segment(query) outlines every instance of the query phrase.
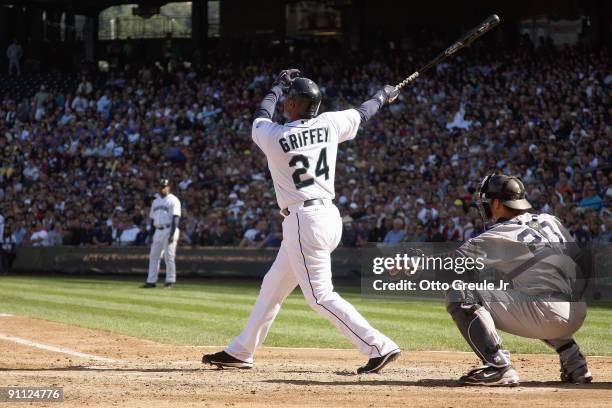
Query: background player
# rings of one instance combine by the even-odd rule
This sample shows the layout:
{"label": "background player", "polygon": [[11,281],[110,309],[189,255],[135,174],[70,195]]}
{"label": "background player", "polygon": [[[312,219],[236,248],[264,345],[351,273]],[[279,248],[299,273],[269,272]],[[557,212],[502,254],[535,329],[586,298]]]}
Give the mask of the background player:
{"label": "background player", "polygon": [[159,194],[154,200],[151,207],[150,214],[151,223],[150,230],[153,235],[149,259],[149,267],[148,276],[143,288],[154,288],[157,282],[161,256],[163,251],[166,270],[166,275],[164,287],[169,289],[173,287],[176,281],[176,271],[175,258],[177,245],[179,237],[179,221],[181,214],[181,205],[179,199],[171,193],[171,187],[168,179],[162,178],[159,183]]}
{"label": "background player", "polygon": [[[321,94],[317,85],[308,78],[300,78],[298,70],[286,70],[281,73],[274,86],[267,94],[256,113],[252,129],[252,138],[266,155],[283,221],[283,239],[277,258],[265,277],[260,292],[244,330],[221,352],[204,356],[202,362],[223,367],[251,368],[255,351],[263,342],[285,298],[299,285],[309,305],[336,326],[369,360],[366,365],[357,369],[358,373],[377,372],[400,355],[400,349],[394,342],[372,327],[354,307],[334,291],[332,283],[331,254],[341,240],[342,222],[338,210],[331,201],[335,197],[334,180],[338,144],[354,138],[361,123],[366,121],[384,105],[394,100],[398,94],[394,87],[387,86],[357,108],[317,115],[321,101]],[[287,92],[283,108],[289,122],[284,125],[272,122],[276,104],[283,92]]]}
{"label": "background player", "polygon": [[501,348],[501,340],[497,333],[496,328],[518,336],[540,339],[559,353],[561,367],[561,380],[573,383],[589,383],[592,379],[586,360],[572,336],[581,326],[586,316],[586,303],[575,296],[574,286],[577,276],[575,262],[561,251],[572,238],[556,217],[546,214],[532,214],[527,211],[532,207],[525,197],[525,188],[518,178],[494,173],[482,180],[479,195],[479,207],[482,217],[497,222],[487,231],[463,244],[458,252],[471,257],[482,256],[486,267],[492,268],[503,276],[505,281],[511,281],[513,288],[506,291],[480,291],[462,292],[452,291],[447,294],[447,308],[465,339],[485,365],[472,370],[459,379],[461,383],[467,385],[518,385],[519,376],[511,365],[509,353]]}

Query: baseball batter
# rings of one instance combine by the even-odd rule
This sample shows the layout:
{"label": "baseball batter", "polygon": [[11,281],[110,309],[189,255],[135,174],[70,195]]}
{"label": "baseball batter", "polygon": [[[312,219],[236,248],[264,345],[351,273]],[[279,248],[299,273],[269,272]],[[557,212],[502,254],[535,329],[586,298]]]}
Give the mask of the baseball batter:
{"label": "baseball batter", "polygon": [[532,207],[526,199],[524,186],[518,178],[494,173],[482,180],[478,198],[479,208],[483,219],[497,222],[490,229],[462,245],[458,252],[464,256],[483,257],[486,267],[492,268],[512,284],[512,289],[495,291],[452,291],[447,294],[447,308],[463,336],[484,364],[460,378],[460,382],[465,385],[518,385],[519,377],[511,364],[509,352],[503,349],[496,328],[515,335],[542,340],[558,352],[561,365],[561,381],[580,384],[590,382],[592,378],[586,360],[572,336],[580,328],[586,317],[586,305],[576,288],[580,286],[579,268],[570,255],[572,237],[556,217],[546,214],[532,214],[527,211]]}
{"label": "baseball batter", "polygon": [[[252,138],[266,155],[283,221],[283,239],[277,258],[263,280],[261,290],[244,329],[222,352],[203,356],[203,363],[224,367],[252,368],[254,352],[263,343],[284,299],[298,286],[310,306],[337,327],[347,339],[369,358],[367,364],[357,369],[358,374],[377,372],[400,355],[400,350],[397,344],[371,326],[361,314],[335,291],[332,284],[331,253],[341,240],[342,222],[338,210],[331,201],[335,197],[334,182],[338,144],[355,138],[360,124],[365,122],[386,104],[395,100],[399,93],[394,87],[386,86],[356,109],[318,114],[321,98],[320,90],[312,80],[300,77],[298,70],[286,70],[281,73],[274,86],[267,94],[256,113],[252,129]],[[284,111],[289,121],[283,125],[272,121],[276,104],[285,91]]]}
{"label": "baseball batter", "polygon": [[159,194],[153,201],[150,211],[150,230],[152,234],[152,241],[149,259],[149,265],[148,276],[143,288],[155,288],[158,277],[161,257],[163,252],[166,269],[166,275],[164,288],[171,289],[174,285],[176,281],[176,269],[175,258],[177,245],[179,237],[179,222],[181,214],[181,205],[179,199],[171,193],[171,187],[168,179],[161,179],[159,185]]}

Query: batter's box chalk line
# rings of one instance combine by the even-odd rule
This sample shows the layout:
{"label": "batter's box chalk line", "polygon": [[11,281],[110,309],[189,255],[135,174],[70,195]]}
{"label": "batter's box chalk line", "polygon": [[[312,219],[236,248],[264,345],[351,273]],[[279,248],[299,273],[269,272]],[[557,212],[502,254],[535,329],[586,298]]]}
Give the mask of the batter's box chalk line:
{"label": "batter's box chalk line", "polygon": [[67,348],[50,345],[39,343],[29,340],[0,333],[0,340],[9,341],[30,347],[52,352],[59,353],[83,359],[107,363],[120,363],[121,361],[115,359],[93,355],[72,350]]}

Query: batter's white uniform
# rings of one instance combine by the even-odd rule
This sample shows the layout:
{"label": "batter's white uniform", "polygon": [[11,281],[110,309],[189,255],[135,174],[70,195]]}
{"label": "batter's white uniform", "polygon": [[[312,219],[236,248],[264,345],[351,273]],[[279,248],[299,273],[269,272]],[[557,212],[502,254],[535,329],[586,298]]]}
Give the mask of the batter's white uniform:
{"label": "batter's white uniform", "polygon": [[[324,113],[313,119],[296,121],[281,125],[264,118],[255,119],[252,130],[253,139],[266,155],[275,188],[278,205],[282,209],[288,209],[289,214],[283,214],[283,239],[277,258],[264,278],[260,292],[243,332],[233,340],[225,350],[229,355],[252,364],[255,351],[263,342],[285,298],[299,285],[309,305],[332,323],[364,354],[372,358],[379,357],[398,349],[397,344],[371,326],[355,308],[335,292],[332,284],[331,253],[341,241],[342,223],[338,210],[331,201],[335,195],[334,186],[335,168],[338,144],[355,138],[361,119],[359,113],[353,109]],[[303,206],[304,200],[323,199],[324,205]]]}
{"label": "batter's white uniform", "polygon": [[176,271],[175,258],[177,245],[179,237],[179,231],[178,226],[175,231],[173,242],[169,245],[169,240],[173,216],[181,216],[181,205],[179,199],[171,193],[163,197],[159,196],[153,201],[150,212],[150,217],[153,221],[155,229],[150,251],[148,276],[146,282],[155,284],[157,282],[162,252],[163,252],[166,269],[166,283],[176,283]]}

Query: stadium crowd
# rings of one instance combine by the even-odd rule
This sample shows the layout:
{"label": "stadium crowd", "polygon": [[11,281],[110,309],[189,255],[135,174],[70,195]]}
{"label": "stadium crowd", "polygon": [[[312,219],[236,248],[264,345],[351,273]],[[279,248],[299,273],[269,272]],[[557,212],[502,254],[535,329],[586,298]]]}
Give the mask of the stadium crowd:
{"label": "stadium crowd", "polygon": [[[265,159],[249,137],[253,112],[280,69],[296,65],[319,84],[325,97],[321,112],[359,105],[386,82],[396,82],[433,54],[430,49],[411,55],[399,52],[365,57],[345,52],[322,60],[313,49],[305,49],[269,62],[216,62],[212,65],[165,70],[155,65],[79,75],[71,92],[63,92],[43,84],[32,97],[15,101],[12,95],[0,95],[0,195],[4,246],[97,245],[143,245],[148,242],[147,217],[157,178],[163,175],[175,182],[174,192],[182,202],[181,238],[186,245],[236,245],[261,247],[280,245],[280,219]],[[559,49],[524,45],[514,50],[490,52],[476,50],[441,65],[403,92],[398,102],[382,110],[362,128],[356,139],[340,147],[336,176],[336,201],[344,220],[343,246],[359,246],[366,242],[461,241],[480,233],[483,226],[472,200],[482,176],[494,169],[521,176],[535,210],[557,214],[578,241],[611,241],[612,153],[611,101],[612,61],[608,52],[566,47]]]}

